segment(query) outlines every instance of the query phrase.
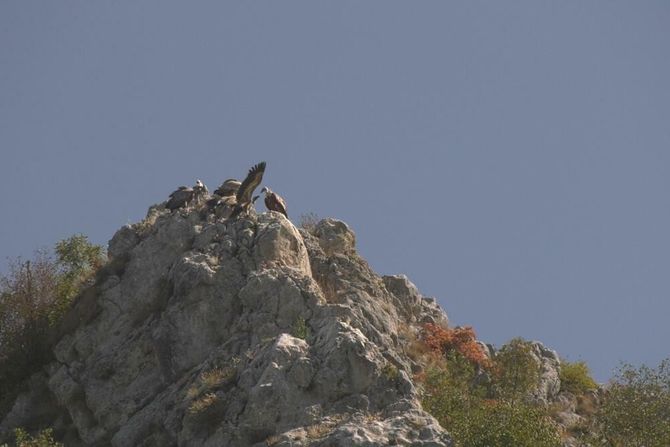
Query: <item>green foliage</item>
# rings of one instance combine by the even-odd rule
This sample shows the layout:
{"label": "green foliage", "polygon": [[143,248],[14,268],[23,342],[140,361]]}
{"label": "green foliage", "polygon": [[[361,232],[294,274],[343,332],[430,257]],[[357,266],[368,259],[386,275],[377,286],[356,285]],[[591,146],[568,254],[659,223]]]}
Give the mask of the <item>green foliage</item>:
{"label": "green foliage", "polygon": [[298,317],[295,321],[292,330],[292,334],[293,336],[304,340],[308,338],[310,334],[310,330],[308,324],[307,326],[306,320],[302,317]]}
{"label": "green foliage", "polygon": [[[49,428],[41,431],[34,437],[30,435],[22,428],[18,428],[14,431],[16,439],[15,447],[63,447],[63,443],[56,442],[53,438],[53,430]],[[2,447],[8,447],[5,443]]]}
{"label": "green foliage", "polygon": [[540,366],[532,354],[532,347],[531,343],[520,338],[514,338],[500,349],[495,358],[494,391],[496,396],[503,399],[512,400],[520,400],[527,396],[538,385],[540,377]]}
{"label": "green foliage", "polygon": [[0,416],[5,412],[11,404],[21,382],[50,358],[49,333],[49,306],[57,299],[56,292],[58,280],[57,266],[51,257],[44,251],[38,251],[31,261],[14,260],[9,262],[9,274],[0,277]]}
{"label": "green foliage", "polygon": [[72,301],[80,291],[84,283],[91,277],[93,273],[101,267],[105,260],[104,252],[101,246],[92,244],[88,240],[87,236],[78,234],[58,242],[55,247],[57,258],[56,262],[59,269],[59,274],[57,288],[57,299],[51,309],[50,319],[52,323],[58,320],[69,307]]}
{"label": "green foliage", "polygon": [[542,409],[527,404],[502,400],[500,401],[490,400],[492,401],[479,401],[466,416],[466,420],[458,424],[459,430],[457,445],[467,447],[558,447],[562,445],[557,429]]}
{"label": "green foliage", "polygon": [[630,365],[624,365],[619,368],[605,395],[603,403],[596,416],[598,425],[602,431],[602,437],[607,440],[609,446],[616,447],[666,447],[670,445],[670,357],[662,362],[657,368],[651,368],[644,366],[637,368]]}
{"label": "green foliage", "polygon": [[475,375],[474,366],[461,354],[453,352],[448,355],[447,363],[435,365],[427,371],[423,380],[423,387],[422,404],[425,410],[432,414],[440,423],[457,437],[457,432],[464,431],[461,427],[466,419],[465,417],[483,396],[486,391],[480,387],[473,386]]}
{"label": "green foliage", "polygon": [[22,381],[51,359],[51,333],[74,298],[104,260],[102,247],[91,244],[84,235],[76,235],[55,244],[55,258],[44,250],[36,252],[32,260],[26,261],[19,259],[9,261],[9,274],[0,276],[0,416],[11,403]]}
{"label": "green foliage", "polygon": [[533,406],[522,399],[537,385],[539,378],[539,366],[531,353],[531,344],[516,338],[502,348],[488,367],[487,373],[478,362],[455,350],[449,352],[426,372],[423,380],[422,404],[425,410],[431,413],[454,437],[456,447],[557,447],[561,445],[557,428],[551,421],[544,408]]}
{"label": "green foliage", "polygon": [[397,383],[400,377],[400,372],[398,368],[394,365],[388,362],[382,369],[382,375],[388,382],[393,383]]}
{"label": "green foliage", "polygon": [[99,268],[104,261],[104,252],[101,246],[92,244],[88,241],[88,237],[82,234],[78,234],[57,242],[55,249],[59,265],[63,268],[65,274],[73,274],[84,275],[95,269]]}
{"label": "green foliage", "polygon": [[584,361],[570,362],[566,360],[562,360],[561,363],[560,375],[561,391],[566,391],[578,395],[583,394],[588,391],[597,389],[598,386],[591,376],[588,366]]}

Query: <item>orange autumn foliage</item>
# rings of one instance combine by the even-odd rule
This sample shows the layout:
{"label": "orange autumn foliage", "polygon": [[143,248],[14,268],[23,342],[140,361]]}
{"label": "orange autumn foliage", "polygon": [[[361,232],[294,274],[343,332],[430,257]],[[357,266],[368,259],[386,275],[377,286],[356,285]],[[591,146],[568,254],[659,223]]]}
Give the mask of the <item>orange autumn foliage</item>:
{"label": "orange autumn foliage", "polygon": [[490,367],[490,362],[483,349],[477,342],[475,333],[472,327],[468,326],[453,328],[443,328],[434,324],[426,323],[423,327],[423,339],[427,346],[436,354],[442,356],[452,351],[456,351],[473,364],[486,368]]}

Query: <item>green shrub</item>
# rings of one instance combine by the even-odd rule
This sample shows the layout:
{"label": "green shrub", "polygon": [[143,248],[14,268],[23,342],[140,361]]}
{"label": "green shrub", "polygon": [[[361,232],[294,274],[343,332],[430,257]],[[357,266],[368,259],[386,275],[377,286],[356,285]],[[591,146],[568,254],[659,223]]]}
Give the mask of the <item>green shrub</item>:
{"label": "green shrub", "polygon": [[50,307],[57,299],[58,270],[55,261],[44,251],[37,251],[31,261],[14,260],[10,261],[8,274],[0,277],[0,417],[9,409],[22,381],[51,358],[49,339],[50,326],[49,321]]}
{"label": "green shrub", "polygon": [[50,318],[52,322],[57,321],[67,310],[83,286],[104,263],[105,255],[102,247],[89,242],[87,236],[78,234],[58,242],[55,247],[57,258],[58,273],[57,298],[51,307],[51,313]]}
{"label": "green shrub", "polygon": [[596,415],[596,419],[601,430],[602,437],[613,447],[666,447],[670,445],[670,357],[662,362],[656,369],[643,366],[636,368],[630,365],[624,365],[620,367],[605,393],[602,405]]}
{"label": "green shrub", "polygon": [[293,325],[292,331],[292,335],[297,338],[305,340],[309,337],[310,333],[310,329],[306,322],[306,320],[302,317],[298,317],[295,321]]}
{"label": "green shrub", "polygon": [[532,354],[532,347],[531,343],[520,338],[514,338],[500,349],[496,354],[494,358],[494,390],[496,397],[508,400],[517,400],[522,399],[538,386],[540,375],[540,365]]}
{"label": "green shrub", "polygon": [[597,389],[598,386],[591,376],[588,366],[584,361],[570,362],[566,360],[561,360],[560,377],[560,381],[561,391],[566,391],[578,395],[583,394],[588,391]]}
{"label": "green shrub", "polygon": [[[22,428],[18,428],[14,431],[16,439],[15,447],[63,447],[63,443],[56,442],[53,438],[53,430],[49,428],[41,431],[34,437],[30,435]],[[0,447],[9,447],[6,443]]]}
{"label": "green shrub", "polygon": [[500,400],[491,400],[489,401],[481,401],[465,415],[466,420],[460,423],[457,446],[468,447],[557,447],[562,446],[557,428],[542,409],[523,403]]}
{"label": "green shrub", "polygon": [[[422,383],[422,407],[434,416],[453,437],[456,447],[556,447],[561,445],[558,429],[548,416],[546,409],[528,404],[522,398],[537,385],[539,378],[539,365],[532,355],[530,343],[515,338],[500,350],[490,365],[487,361],[486,368],[457,351],[451,351],[430,367],[420,379]],[[488,376],[490,380],[482,380]]]}
{"label": "green shrub", "polygon": [[[450,354],[447,362],[435,365],[429,368],[422,379],[423,384],[422,401],[423,408],[435,417],[444,427],[453,432],[459,429],[454,425],[462,422],[463,416],[467,414],[484,393],[482,389],[473,385],[475,374],[474,366],[461,355],[455,352]],[[458,433],[452,433],[455,437]]]}
{"label": "green shrub", "polygon": [[76,235],[57,243],[54,250],[56,257],[44,250],[37,251],[31,260],[25,261],[18,259],[9,261],[9,274],[0,275],[0,415],[4,414],[13,401],[22,381],[51,359],[51,334],[55,325],[61,321],[63,315],[71,305],[73,299],[104,261],[104,257],[102,247],[91,244],[84,235]]}
{"label": "green shrub", "polygon": [[396,384],[400,377],[400,372],[398,368],[394,365],[388,362],[382,369],[381,373],[385,380],[391,383]]}

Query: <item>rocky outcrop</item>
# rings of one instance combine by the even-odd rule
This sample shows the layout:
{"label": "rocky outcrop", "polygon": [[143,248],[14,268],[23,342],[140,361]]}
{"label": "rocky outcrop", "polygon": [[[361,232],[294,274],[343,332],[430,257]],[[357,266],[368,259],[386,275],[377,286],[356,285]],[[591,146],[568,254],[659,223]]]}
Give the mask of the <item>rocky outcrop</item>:
{"label": "rocky outcrop", "polygon": [[556,351],[550,349],[544,346],[541,342],[536,341],[531,343],[532,354],[540,366],[540,382],[533,395],[536,400],[544,404],[551,402],[556,398],[560,390],[560,359]]}
{"label": "rocky outcrop", "polygon": [[406,354],[399,335],[421,322],[447,322],[447,317],[434,300],[423,297],[405,276],[379,277],[356,252],[354,234],[345,223],[332,219],[323,220],[310,231],[296,229],[285,216],[272,212],[231,220],[219,220],[196,211],[169,211],[153,206],[145,222],[120,228],[108,245],[110,261],[91,288],[83,293],[65,320],[54,354],[56,359],[36,379],[31,391],[22,394],[0,427],[5,430],[28,421],[42,401],[49,403],[40,414],[41,421],[68,436],[68,446],[374,446],[381,445],[450,446],[450,437],[420,405],[412,374],[417,367]]}

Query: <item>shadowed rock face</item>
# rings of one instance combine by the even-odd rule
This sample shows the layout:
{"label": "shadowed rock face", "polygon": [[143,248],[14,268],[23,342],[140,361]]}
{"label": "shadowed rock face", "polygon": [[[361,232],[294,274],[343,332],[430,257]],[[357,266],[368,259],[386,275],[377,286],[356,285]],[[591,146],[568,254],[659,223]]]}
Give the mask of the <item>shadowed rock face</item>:
{"label": "shadowed rock face", "polygon": [[[56,360],[32,380],[31,390],[19,396],[14,409],[1,421],[0,431],[31,423],[35,416],[68,436],[68,446],[362,446],[393,445],[448,446],[451,440],[435,420],[421,409],[411,374],[416,365],[404,354],[398,334],[417,322],[446,322],[446,316],[433,300],[425,299],[405,276],[380,277],[356,254],[354,234],[345,223],[330,218],[320,222],[312,232],[297,229],[277,212],[228,221],[204,220],[199,212],[171,213],[153,207],[147,221],[120,229],[109,243],[110,265],[91,291],[73,307],[68,329],[54,348]],[[36,391],[40,389],[48,408],[40,411]]]}

